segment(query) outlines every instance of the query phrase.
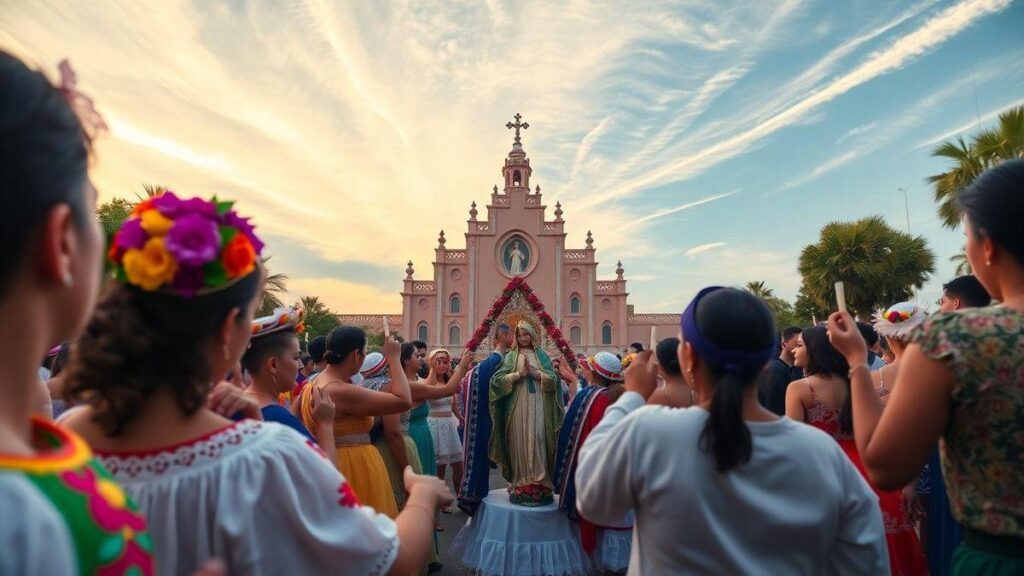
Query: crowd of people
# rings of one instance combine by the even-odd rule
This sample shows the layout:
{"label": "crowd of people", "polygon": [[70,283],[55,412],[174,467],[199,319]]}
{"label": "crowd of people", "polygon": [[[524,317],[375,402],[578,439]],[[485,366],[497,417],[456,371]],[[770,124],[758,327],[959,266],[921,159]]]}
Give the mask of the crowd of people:
{"label": "crowd of people", "polygon": [[[709,573],[1024,574],[1024,206],[1024,160],[1006,162],[985,172],[958,196],[973,274],[947,283],[936,314],[913,302],[898,302],[861,323],[842,310],[815,327],[776,327],[766,303],[749,292],[714,285],[699,291],[680,316],[680,337],[589,357],[547,359],[529,326],[494,326],[491,355],[478,359],[391,336],[373,351],[362,328],[344,325],[302,346],[303,312],[289,307],[255,318],[264,282],[263,243],[239,206],[164,193],[140,202],[106,247],[96,219],[97,192],[88,176],[96,115],[72,84],[58,87],[11,55],[0,52],[0,187],[5,199],[0,225],[0,339],[5,349],[0,410],[0,574],[276,574],[281,573],[420,574],[440,569],[437,532],[441,513],[476,514],[488,494],[492,466],[527,474],[552,462],[556,505],[578,528],[579,544],[599,571],[642,574]],[[507,459],[533,458],[522,465],[489,456],[486,439],[505,443],[504,431],[521,413],[497,411],[486,401],[493,382],[515,383],[533,374],[552,396],[510,390],[549,421],[535,452],[508,452]]]}

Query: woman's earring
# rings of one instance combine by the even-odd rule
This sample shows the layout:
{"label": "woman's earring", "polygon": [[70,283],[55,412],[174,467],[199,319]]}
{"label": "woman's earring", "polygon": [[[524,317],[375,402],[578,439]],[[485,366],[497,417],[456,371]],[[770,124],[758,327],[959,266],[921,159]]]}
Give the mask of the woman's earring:
{"label": "woman's earring", "polygon": [[69,272],[65,272],[62,278],[63,285],[67,288],[71,288],[73,285],[73,275]]}
{"label": "woman's earring", "polygon": [[226,344],[223,346],[224,358],[226,360],[230,359],[230,354],[227,346]]}
{"label": "woman's earring", "polygon": [[991,260],[988,260],[987,258],[986,262],[986,266],[991,266]]}

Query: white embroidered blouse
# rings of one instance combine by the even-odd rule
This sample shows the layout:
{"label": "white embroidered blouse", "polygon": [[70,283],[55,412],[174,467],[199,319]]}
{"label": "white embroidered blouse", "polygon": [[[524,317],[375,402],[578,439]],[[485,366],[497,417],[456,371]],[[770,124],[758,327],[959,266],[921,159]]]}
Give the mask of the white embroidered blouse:
{"label": "white embroidered blouse", "polygon": [[350,487],[317,446],[286,426],[274,423],[245,420],[189,443],[144,453],[101,453],[95,454],[137,504],[149,523],[159,574],[190,574],[212,557],[225,561],[229,574],[386,574],[396,558],[399,542],[394,521],[359,503]]}

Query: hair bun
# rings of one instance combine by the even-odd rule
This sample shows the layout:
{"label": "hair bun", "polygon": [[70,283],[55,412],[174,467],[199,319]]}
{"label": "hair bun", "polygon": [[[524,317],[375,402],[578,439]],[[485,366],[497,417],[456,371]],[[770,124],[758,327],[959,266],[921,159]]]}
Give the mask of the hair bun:
{"label": "hair bun", "polygon": [[341,362],[342,358],[338,354],[331,350],[325,352],[324,356],[324,360],[329,364],[337,364]]}

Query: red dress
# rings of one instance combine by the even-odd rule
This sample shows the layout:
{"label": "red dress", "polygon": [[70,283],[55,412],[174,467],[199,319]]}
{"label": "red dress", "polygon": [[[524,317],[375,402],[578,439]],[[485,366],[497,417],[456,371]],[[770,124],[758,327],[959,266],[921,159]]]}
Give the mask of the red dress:
{"label": "red dress", "polygon": [[914,576],[928,574],[927,564],[914,528],[904,508],[900,491],[880,491],[871,484],[860,457],[852,434],[843,433],[840,429],[839,420],[839,411],[831,408],[820,401],[811,385],[812,404],[806,411],[806,422],[824,431],[834,438],[878,496],[883,519],[892,576]]}

